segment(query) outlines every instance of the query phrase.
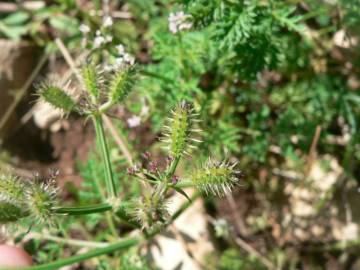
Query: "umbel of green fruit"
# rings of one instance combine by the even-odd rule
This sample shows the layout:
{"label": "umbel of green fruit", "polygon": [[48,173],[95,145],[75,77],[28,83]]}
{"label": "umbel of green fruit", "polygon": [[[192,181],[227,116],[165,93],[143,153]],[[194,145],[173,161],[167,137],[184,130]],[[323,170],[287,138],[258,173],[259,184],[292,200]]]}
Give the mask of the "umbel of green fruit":
{"label": "umbel of green fruit", "polygon": [[106,72],[97,67],[92,64],[86,64],[81,70],[81,77],[82,89],[85,91],[78,91],[75,99],[73,95],[74,91],[70,90],[67,85],[56,80],[48,80],[47,82],[40,84],[37,88],[41,100],[64,112],[66,115],[74,111],[87,114],[91,114],[104,113],[117,103],[123,102],[132,90],[135,78],[136,72],[135,66],[129,65],[122,66],[111,72]]}

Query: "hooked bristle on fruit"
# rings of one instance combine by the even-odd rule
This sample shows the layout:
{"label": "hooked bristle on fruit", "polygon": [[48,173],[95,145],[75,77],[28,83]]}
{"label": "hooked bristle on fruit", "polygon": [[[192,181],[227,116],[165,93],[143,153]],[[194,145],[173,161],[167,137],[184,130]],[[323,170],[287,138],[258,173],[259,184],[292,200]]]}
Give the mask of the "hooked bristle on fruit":
{"label": "hooked bristle on fruit", "polygon": [[65,114],[69,114],[71,112],[76,110],[78,105],[74,98],[68,93],[71,91],[66,91],[67,87],[55,81],[49,81],[41,84],[37,87],[38,89],[38,93],[41,98],[44,102],[48,103],[54,107],[55,108],[59,109],[65,113]]}
{"label": "hooked bristle on fruit", "polygon": [[84,85],[91,98],[91,100],[95,102],[95,103],[99,101],[100,97],[100,89],[103,79],[102,80],[100,69],[91,64],[88,64],[83,67],[81,71],[82,76]]}
{"label": "hooked bristle on fruit", "polygon": [[119,68],[111,77],[111,79],[108,90],[108,102],[112,104],[118,103],[124,101],[124,100],[128,95],[131,91],[133,87],[136,72],[134,67],[132,66],[126,66]]}
{"label": "hooked bristle on fruit", "polygon": [[184,154],[188,154],[187,149],[196,147],[191,143],[196,142],[202,142],[192,136],[201,131],[195,128],[195,123],[199,121],[196,118],[197,115],[192,104],[185,101],[182,101],[172,112],[172,116],[169,120],[168,126],[165,126],[164,138],[163,141],[167,143],[167,149],[169,153],[172,158],[177,158]]}
{"label": "hooked bristle on fruit", "polygon": [[221,197],[230,192],[234,187],[238,186],[242,175],[241,171],[235,169],[236,163],[216,162],[208,160],[206,164],[201,168],[194,170],[190,176],[190,181],[198,188],[204,191],[208,194],[210,193]]}

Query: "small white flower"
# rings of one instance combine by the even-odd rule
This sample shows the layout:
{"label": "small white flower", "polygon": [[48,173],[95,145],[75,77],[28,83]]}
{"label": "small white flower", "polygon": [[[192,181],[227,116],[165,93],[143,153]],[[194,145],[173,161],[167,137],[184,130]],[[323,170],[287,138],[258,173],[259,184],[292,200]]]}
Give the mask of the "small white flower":
{"label": "small white flower", "polygon": [[103,22],[103,26],[106,27],[111,27],[113,24],[113,20],[110,16],[106,16],[105,18],[104,16]]}
{"label": "small white flower", "polygon": [[95,48],[99,48],[101,45],[105,43],[105,38],[102,36],[98,36],[96,37],[95,38],[93,44]]}
{"label": "small white flower", "polygon": [[112,65],[105,65],[104,68],[105,73],[106,72],[110,72],[114,70],[114,66]]}
{"label": "small white flower", "polygon": [[127,123],[130,128],[133,128],[139,126],[141,122],[141,118],[138,116],[135,115],[127,119]]}
{"label": "small white flower", "polygon": [[105,38],[106,42],[110,42],[108,43],[112,42],[113,38],[114,37],[110,35],[106,35]]}
{"label": "small white flower", "polygon": [[187,14],[186,14],[182,11],[175,13],[170,13],[168,20],[169,24],[169,30],[174,34],[175,34],[180,31],[190,29],[193,27],[192,23],[188,21],[191,16]]}
{"label": "small white flower", "polygon": [[96,36],[100,36],[101,35],[101,31],[99,30],[96,31]]}
{"label": "small white flower", "polygon": [[143,105],[141,109],[140,115],[143,116],[145,116],[149,114],[149,110],[150,110],[149,106],[145,105]]}
{"label": "small white flower", "polygon": [[116,46],[116,48],[118,52],[119,55],[123,55],[125,53],[125,49],[123,45],[121,44],[120,44]]}
{"label": "small white flower", "polygon": [[81,24],[79,28],[80,32],[83,32],[81,33],[85,34],[89,33],[91,29],[90,28],[88,25],[82,24]]}
{"label": "small white flower", "polygon": [[119,57],[115,59],[115,65],[119,67],[119,66],[123,65],[124,61],[124,58],[123,57]]}
{"label": "small white flower", "polygon": [[134,65],[135,61],[135,58],[131,55],[127,53],[125,53],[123,57],[124,58],[124,62],[130,65]]}

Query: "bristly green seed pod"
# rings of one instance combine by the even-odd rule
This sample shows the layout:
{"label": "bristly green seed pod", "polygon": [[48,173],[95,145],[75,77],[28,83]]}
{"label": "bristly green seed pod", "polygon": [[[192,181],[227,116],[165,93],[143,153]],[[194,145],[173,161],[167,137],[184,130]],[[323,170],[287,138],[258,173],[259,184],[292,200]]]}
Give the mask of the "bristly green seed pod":
{"label": "bristly green seed pod", "polygon": [[172,111],[172,116],[169,120],[168,126],[165,126],[165,131],[164,136],[168,138],[162,140],[168,144],[167,148],[171,157],[175,158],[179,157],[185,153],[188,154],[187,151],[188,148],[194,148],[193,142],[201,142],[201,141],[192,137],[195,133],[201,131],[194,128],[195,122],[199,122],[196,118],[197,114],[195,114],[193,105],[184,101]]}
{"label": "bristly green seed pod", "polygon": [[35,181],[29,187],[26,194],[28,207],[31,215],[37,223],[41,223],[52,224],[53,209],[56,207],[56,199],[57,189],[55,185],[55,181],[53,177],[52,179],[48,180],[45,182],[39,183],[39,179],[35,179]]}
{"label": "bristly green seed pod", "polygon": [[120,68],[119,68],[114,75],[112,75],[108,91],[108,102],[112,104],[118,103],[123,101],[128,95],[131,91],[132,90],[135,78],[136,70],[135,72],[135,67],[131,66],[125,66]]}
{"label": "bristly green seed pod", "polygon": [[241,171],[235,170],[236,163],[233,164],[222,162],[221,163],[208,160],[207,164],[201,168],[196,170],[192,173],[190,177],[190,181],[198,188],[204,191],[208,194],[210,193],[215,195],[222,196],[229,192],[236,186],[238,186],[242,175]]}
{"label": "bristly green seed pod", "polygon": [[25,184],[19,178],[9,175],[0,175],[0,223],[3,224],[17,221],[22,218],[28,215],[26,204],[26,199],[24,194]]}
{"label": "bristly green seed pod", "polygon": [[101,81],[100,72],[95,66],[91,65],[87,65],[82,68],[81,72],[83,80],[84,85],[86,89],[91,97],[93,101],[97,102],[99,100],[100,96],[100,87]]}
{"label": "bristly green seed pod", "polygon": [[50,104],[56,108],[62,110],[65,114],[69,113],[77,108],[77,103],[70,95],[66,93],[66,91],[62,89],[62,87],[55,85],[57,84],[43,83],[38,88],[38,92],[42,100]]}

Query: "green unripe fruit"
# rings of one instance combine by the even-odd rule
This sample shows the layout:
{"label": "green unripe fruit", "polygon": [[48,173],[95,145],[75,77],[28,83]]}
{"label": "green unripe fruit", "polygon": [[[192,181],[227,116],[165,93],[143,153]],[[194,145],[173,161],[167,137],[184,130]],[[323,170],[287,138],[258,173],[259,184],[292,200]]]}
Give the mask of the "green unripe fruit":
{"label": "green unripe fruit", "polygon": [[99,73],[97,69],[92,65],[87,65],[82,68],[81,73],[83,78],[83,82],[85,86],[86,90],[90,95],[93,101],[97,102],[98,101],[100,97],[99,80]]}
{"label": "green unripe fruit", "polygon": [[28,214],[25,195],[25,190],[26,186],[20,179],[12,176],[5,175],[1,175],[0,178],[0,223],[14,222],[22,218],[27,216]]}
{"label": "green unripe fruit", "polygon": [[206,165],[199,169],[193,171],[190,177],[191,182],[198,188],[208,193],[212,193],[214,195],[222,196],[227,193],[231,191],[235,186],[239,185],[240,180],[242,176],[241,171],[236,170],[235,167],[236,164],[231,164],[223,162],[221,163],[213,162],[209,160]]}
{"label": "green unripe fruit", "polygon": [[171,157],[175,158],[179,157],[185,153],[187,153],[187,149],[190,147],[194,148],[191,142],[201,142],[191,136],[195,133],[201,130],[194,129],[195,122],[197,121],[192,104],[191,104],[184,101],[174,109],[172,113],[168,126],[165,126],[165,136],[167,137],[164,141],[168,143],[168,150],[171,156]]}
{"label": "green unripe fruit", "polygon": [[133,86],[136,72],[135,73],[135,68],[131,66],[127,66],[129,67],[125,67],[121,68],[112,76],[111,81],[109,86],[108,101],[109,102],[113,104],[121,102],[126,98],[131,91]]}
{"label": "green unripe fruit", "polygon": [[66,113],[70,113],[70,112],[75,110],[77,106],[77,105],[76,101],[63,90],[59,87],[54,85],[47,84],[43,84],[39,89],[39,94],[43,100],[58,109],[60,109]]}

